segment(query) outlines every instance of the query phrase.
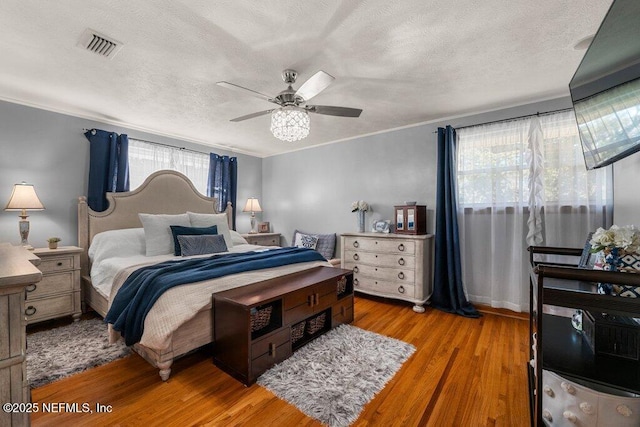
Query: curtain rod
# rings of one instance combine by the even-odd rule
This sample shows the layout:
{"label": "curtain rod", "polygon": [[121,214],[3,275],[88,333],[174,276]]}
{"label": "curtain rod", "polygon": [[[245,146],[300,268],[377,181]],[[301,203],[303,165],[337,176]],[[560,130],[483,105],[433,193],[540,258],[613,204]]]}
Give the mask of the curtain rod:
{"label": "curtain rod", "polygon": [[[207,153],[191,149],[189,149],[185,147],[178,147],[168,144],[145,140],[138,138],[133,137],[129,137],[130,139],[134,139],[134,140],[155,145],[167,147],[177,149],[181,151],[185,151],[195,153],[208,155],[211,153]],[[84,131],[92,131],[95,129],[89,129],[83,128]]]}
{"label": "curtain rod", "polygon": [[[471,125],[464,126],[455,128],[456,131],[462,129],[471,127],[491,124],[505,122],[513,121],[521,119],[535,116],[548,115],[560,112],[573,111],[573,108],[564,108],[562,109],[558,109],[540,113],[540,112],[533,114],[524,115],[506,119],[502,119]],[[433,133],[437,133],[437,130],[433,132]]]}

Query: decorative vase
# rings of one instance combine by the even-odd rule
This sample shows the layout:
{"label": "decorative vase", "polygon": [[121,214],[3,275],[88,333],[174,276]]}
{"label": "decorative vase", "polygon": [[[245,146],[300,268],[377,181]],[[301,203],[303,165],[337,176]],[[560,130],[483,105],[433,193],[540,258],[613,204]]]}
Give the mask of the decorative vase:
{"label": "decorative vase", "polygon": [[366,211],[359,210],[357,213],[358,221],[358,232],[364,232],[365,230],[365,217]]}
{"label": "decorative vase", "polygon": [[58,243],[59,242],[50,242],[48,243],[49,249],[57,249]]}
{"label": "decorative vase", "polygon": [[[603,270],[608,271],[617,271],[621,263],[621,255],[618,248],[614,247],[609,252],[605,254],[604,261]],[[613,285],[609,283],[598,283],[598,293],[608,295],[613,295]]]}

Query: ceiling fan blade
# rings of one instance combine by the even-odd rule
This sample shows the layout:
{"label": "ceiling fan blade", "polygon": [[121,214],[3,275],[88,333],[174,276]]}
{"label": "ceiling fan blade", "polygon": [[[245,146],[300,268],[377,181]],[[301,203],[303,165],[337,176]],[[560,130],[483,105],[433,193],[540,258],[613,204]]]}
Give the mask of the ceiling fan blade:
{"label": "ceiling fan blade", "polygon": [[271,97],[261,93],[241,86],[231,83],[223,81],[215,83],[218,85],[230,89],[244,93],[244,94],[254,96],[265,100],[271,102],[275,102],[275,100]]}
{"label": "ceiling fan blade", "polygon": [[229,121],[236,122],[243,121],[249,119],[257,117],[268,114],[275,110],[272,109],[271,110],[267,110],[250,114],[232,119]]}
{"label": "ceiling fan blade", "polygon": [[305,82],[296,92],[296,96],[302,97],[306,102],[318,94],[329,86],[335,78],[327,73],[323,71],[318,71]]}
{"label": "ceiling fan blade", "polygon": [[320,114],[336,116],[349,117],[359,117],[363,110],[361,109],[343,107],[331,106],[313,105],[304,107],[310,112]]}

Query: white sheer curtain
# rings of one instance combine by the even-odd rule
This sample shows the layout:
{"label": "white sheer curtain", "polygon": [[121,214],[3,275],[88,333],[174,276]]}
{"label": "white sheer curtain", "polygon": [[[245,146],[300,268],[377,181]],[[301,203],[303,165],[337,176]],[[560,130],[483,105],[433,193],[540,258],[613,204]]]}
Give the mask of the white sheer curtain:
{"label": "white sheer curtain", "polygon": [[149,175],[159,170],[165,169],[169,169],[178,171],[189,177],[198,191],[206,196],[209,169],[209,155],[186,150],[175,147],[171,147],[147,142],[129,138],[129,158],[130,180],[130,189],[132,190],[140,186]]}
{"label": "white sheer curtain", "polygon": [[[528,255],[526,242],[531,201],[540,199],[541,245],[583,247],[588,232],[600,226],[606,226],[611,202],[611,169],[607,168],[586,172],[573,112],[540,116],[539,122],[543,138],[539,153],[532,153],[529,147],[533,118],[528,118],[458,129],[458,165],[459,221],[464,282],[471,301],[520,312],[528,310]],[[538,182],[542,181],[543,191],[538,190],[536,197],[531,197],[529,185],[537,180],[531,174],[540,175]],[[536,160],[536,154],[543,157]]]}

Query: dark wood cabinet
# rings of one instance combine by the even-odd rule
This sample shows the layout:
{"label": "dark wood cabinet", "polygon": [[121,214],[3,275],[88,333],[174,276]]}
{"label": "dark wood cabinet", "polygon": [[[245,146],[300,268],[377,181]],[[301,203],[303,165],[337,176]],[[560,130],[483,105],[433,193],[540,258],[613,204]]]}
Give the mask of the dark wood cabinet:
{"label": "dark wood cabinet", "polygon": [[400,234],[405,234],[418,235],[427,234],[426,217],[426,205],[403,205],[403,206],[394,206],[395,216],[395,233]]}
{"label": "dark wood cabinet", "polygon": [[317,267],[312,269],[213,294],[214,363],[245,384],[250,386],[266,370],[290,356],[293,351],[338,325],[353,322],[353,271],[329,267]]}
{"label": "dark wood cabinet", "polygon": [[[563,418],[576,420],[577,424],[598,418],[600,425],[638,425],[637,413],[640,408],[640,398],[634,397],[640,395],[640,364],[637,359],[595,351],[592,333],[589,328],[589,319],[583,317],[583,331],[576,330],[572,325],[572,319],[566,315],[579,308],[584,313],[604,313],[631,318],[640,317],[640,299],[598,294],[598,283],[610,283],[640,286],[640,274],[592,270],[564,265],[534,265],[531,283],[530,302],[531,357],[529,382],[531,395],[532,425],[559,425]],[[579,255],[581,251],[577,249],[564,255]],[[577,406],[572,406],[576,398]]]}

